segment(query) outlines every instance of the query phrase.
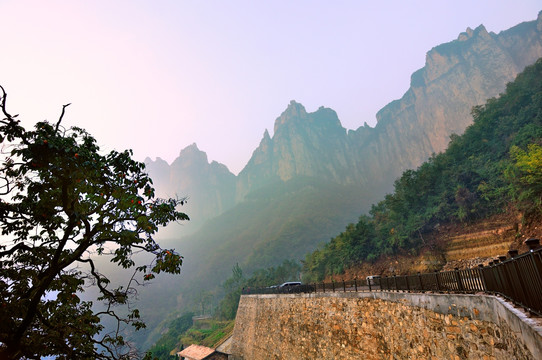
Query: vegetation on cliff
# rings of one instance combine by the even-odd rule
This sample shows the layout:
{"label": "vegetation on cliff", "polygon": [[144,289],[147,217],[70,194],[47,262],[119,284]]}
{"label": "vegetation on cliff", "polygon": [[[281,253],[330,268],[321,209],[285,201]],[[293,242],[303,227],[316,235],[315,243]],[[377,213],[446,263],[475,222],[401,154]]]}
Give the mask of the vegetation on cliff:
{"label": "vegetation on cliff", "polygon": [[[232,266],[238,262],[246,274],[251,274],[259,268],[278,265],[284,259],[299,259],[334,236],[333,241],[307,256],[306,271],[310,281],[331,273],[339,273],[349,266],[377,258],[381,254],[396,254],[405,250],[415,252],[427,239],[425,235],[445,221],[458,220],[466,223],[504,208],[510,199],[520,198],[505,188],[506,197],[499,197],[500,182],[511,182],[504,177],[506,165],[497,171],[502,178],[490,176],[465,182],[454,178],[469,177],[470,168],[483,168],[483,159],[474,160],[464,168],[447,169],[443,174],[452,178],[435,181],[440,188],[432,188],[438,168],[445,168],[455,158],[432,158],[422,172],[411,171],[404,174],[397,192],[369,212],[370,205],[382,199],[385,193],[392,191],[393,180],[407,168],[415,168],[435,152],[445,148],[452,132],[462,133],[472,119],[468,114],[472,106],[498,94],[526,65],[534,63],[540,48],[540,16],[538,20],[495,35],[481,29],[461,36],[451,44],[439,46],[428,53],[426,66],[413,76],[411,87],[400,100],[393,101],[376,115],[379,121],[375,128],[364,126],[354,131],[344,132],[330,108],[307,114],[300,104],[293,103],[277,121],[273,137],[267,132],[246,167],[236,180],[237,204],[219,216],[208,221],[202,229],[183,240],[187,257],[198,260],[195,264],[186,263],[183,284],[172,287],[170,283],[154,284],[161,287],[163,306],[157,306],[154,294],[141,293],[140,302],[149,304],[155,312],[155,329],[145,342],[143,349],[153,343],[163,331],[162,320],[167,310],[194,307],[202,290],[214,293],[214,305],[218,305],[223,293],[219,286],[226,278]],[[315,118],[329,114],[327,125],[336,124],[324,132],[311,128],[323,123]],[[508,161],[512,161],[511,144],[507,143],[505,151]],[[529,149],[517,141],[517,147],[527,153]],[[500,200],[496,209],[492,208],[491,199]],[[415,207],[412,216],[406,215],[411,205]],[[196,200],[195,193],[189,193],[191,200]],[[367,213],[356,223],[358,215]],[[233,295],[229,302],[235,303]],[[309,129],[302,126],[310,123]]]}
{"label": "vegetation on cliff", "polygon": [[154,360],[178,360],[177,352],[192,344],[196,344],[214,348],[233,332],[234,324],[234,320],[221,320],[214,318],[194,318],[194,313],[188,312],[171,321],[167,325],[168,330],[162,334],[161,338],[148,350]]}
{"label": "vegetation on cliff", "polygon": [[307,281],[320,280],[326,276],[342,272],[344,268],[362,261],[371,261],[383,254],[395,254],[402,251],[416,251],[424,242],[424,235],[444,223],[473,221],[502,211],[511,204],[529,217],[541,212],[542,178],[542,79],[542,59],[521,73],[514,82],[508,84],[505,92],[498,97],[488,100],[484,106],[474,107],[472,113],[475,122],[468,127],[463,135],[453,135],[448,148],[445,152],[434,155],[416,170],[407,170],[394,184],[394,192],[372,207],[368,216],[362,216],[357,224],[351,224],[340,234],[328,243],[306,256],[303,268],[304,276]]}
{"label": "vegetation on cliff", "polygon": [[168,359],[176,359],[177,357],[173,355],[170,355],[171,351],[177,347],[181,335],[192,327],[194,313],[190,312],[187,312],[168,323],[168,331],[164,333],[162,337],[148,350],[153,356],[155,358],[167,360]]}

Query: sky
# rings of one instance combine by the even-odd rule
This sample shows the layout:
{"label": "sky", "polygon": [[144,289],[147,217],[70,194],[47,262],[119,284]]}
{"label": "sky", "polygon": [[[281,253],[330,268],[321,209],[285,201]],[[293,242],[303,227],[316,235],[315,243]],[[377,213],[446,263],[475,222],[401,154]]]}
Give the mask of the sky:
{"label": "sky", "polygon": [[426,53],[437,45],[457,39],[459,33],[483,24],[487,30],[497,33],[522,22],[535,20],[542,7],[540,0],[366,1],[276,0],[272,1],[96,0],[90,1],[76,0],[0,0],[0,83],[8,92],[7,111],[18,115],[28,127],[41,120],[57,121],[63,104],[70,103],[62,125],[82,127],[91,133],[104,151],[132,149],[137,160],[159,157],[171,163],[182,149],[194,143],[213,160],[225,164],[235,175],[246,165],[267,128],[272,136],[274,122],[292,100],[302,103],[310,113],[323,106],[335,109],[345,129],[355,129],[366,123],[375,127],[377,112],[388,103],[399,98],[408,90],[411,74],[424,66]]}

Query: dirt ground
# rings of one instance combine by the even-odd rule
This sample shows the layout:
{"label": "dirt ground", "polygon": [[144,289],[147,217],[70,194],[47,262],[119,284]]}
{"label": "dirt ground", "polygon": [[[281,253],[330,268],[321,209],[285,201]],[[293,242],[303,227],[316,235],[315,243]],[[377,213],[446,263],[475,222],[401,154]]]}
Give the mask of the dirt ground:
{"label": "dirt ground", "polygon": [[479,264],[486,264],[500,255],[507,255],[508,250],[517,249],[520,254],[528,250],[524,242],[528,238],[542,238],[542,217],[532,218],[527,222],[519,212],[512,210],[505,213],[496,215],[488,219],[467,223],[462,223],[439,225],[432,233],[424,235],[425,246],[416,255],[404,254],[393,256],[384,256],[371,263],[367,262],[346,270],[344,274],[327,277],[324,281],[338,280],[363,279],[370,275],[379,275],[383,276],[411,274],[445,270],[462,269],[475,267]]}

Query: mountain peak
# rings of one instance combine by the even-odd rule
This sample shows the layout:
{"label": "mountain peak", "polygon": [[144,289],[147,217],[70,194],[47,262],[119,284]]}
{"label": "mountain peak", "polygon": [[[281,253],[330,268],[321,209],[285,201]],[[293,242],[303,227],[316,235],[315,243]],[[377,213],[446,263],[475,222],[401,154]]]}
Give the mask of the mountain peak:
{"label": "mountain peak", "polygon": [[474,32],[473,31],[470,27],[467,27],[466,31],[459,34],[458,38],[457,40],[461,41],[465,41],[472,37]]}
{"label": "mountain peak", "polygon": [[192,144],[188,146],[181,150],[178,158],[173,162],[176,163],[183,162],[187,161],[188,163],[192,163],[196,162],[208,164],[207,154],[199,149],[196,143],[192,143]]}
{"label": "mountain peak", "polygon": [[483,24],[482,24],[475,28],[474,33],[476,35],[481,36],[479,35],[485,36],[489,36],[489,34],[487,30]]}
{"label": "mountain peak", "polygon": [[287,108],[282,114],[281,116],[298,117],[305,115],[306,115],[306,110],[304,106],[294,100],[291,100]]}
{"label": "mountain peak", "polygon": [[287,108],[276,120],[274,126],[274,130],[275,134],[280,125],[287,123],[295,119],[303,119],[307,117],[307,113],[305,108],[302,104],[298,103],[294,100],[291,100]]}
{"label": "mountain peak", "polygon": [[200,151],[196,143],[195,142],[181,150],[181,154],[182,153],[186,151],[193,151],[200,152]]}

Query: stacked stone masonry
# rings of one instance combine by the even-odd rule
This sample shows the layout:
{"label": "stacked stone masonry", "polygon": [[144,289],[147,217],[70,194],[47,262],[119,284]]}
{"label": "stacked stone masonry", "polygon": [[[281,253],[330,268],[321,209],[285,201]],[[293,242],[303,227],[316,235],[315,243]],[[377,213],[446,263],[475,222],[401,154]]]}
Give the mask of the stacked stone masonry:
{"label": "stacked stone masonry", "polygon": [[336,293],[311,295],[250,295],[241,297],[232,343],[232,351],[236,359],[401,359],[536,359],[541,353],[542,339],[540,329],[527,317],[511,307],[507,310],[504,302],[488,296],[449,295],[399,294]]}

